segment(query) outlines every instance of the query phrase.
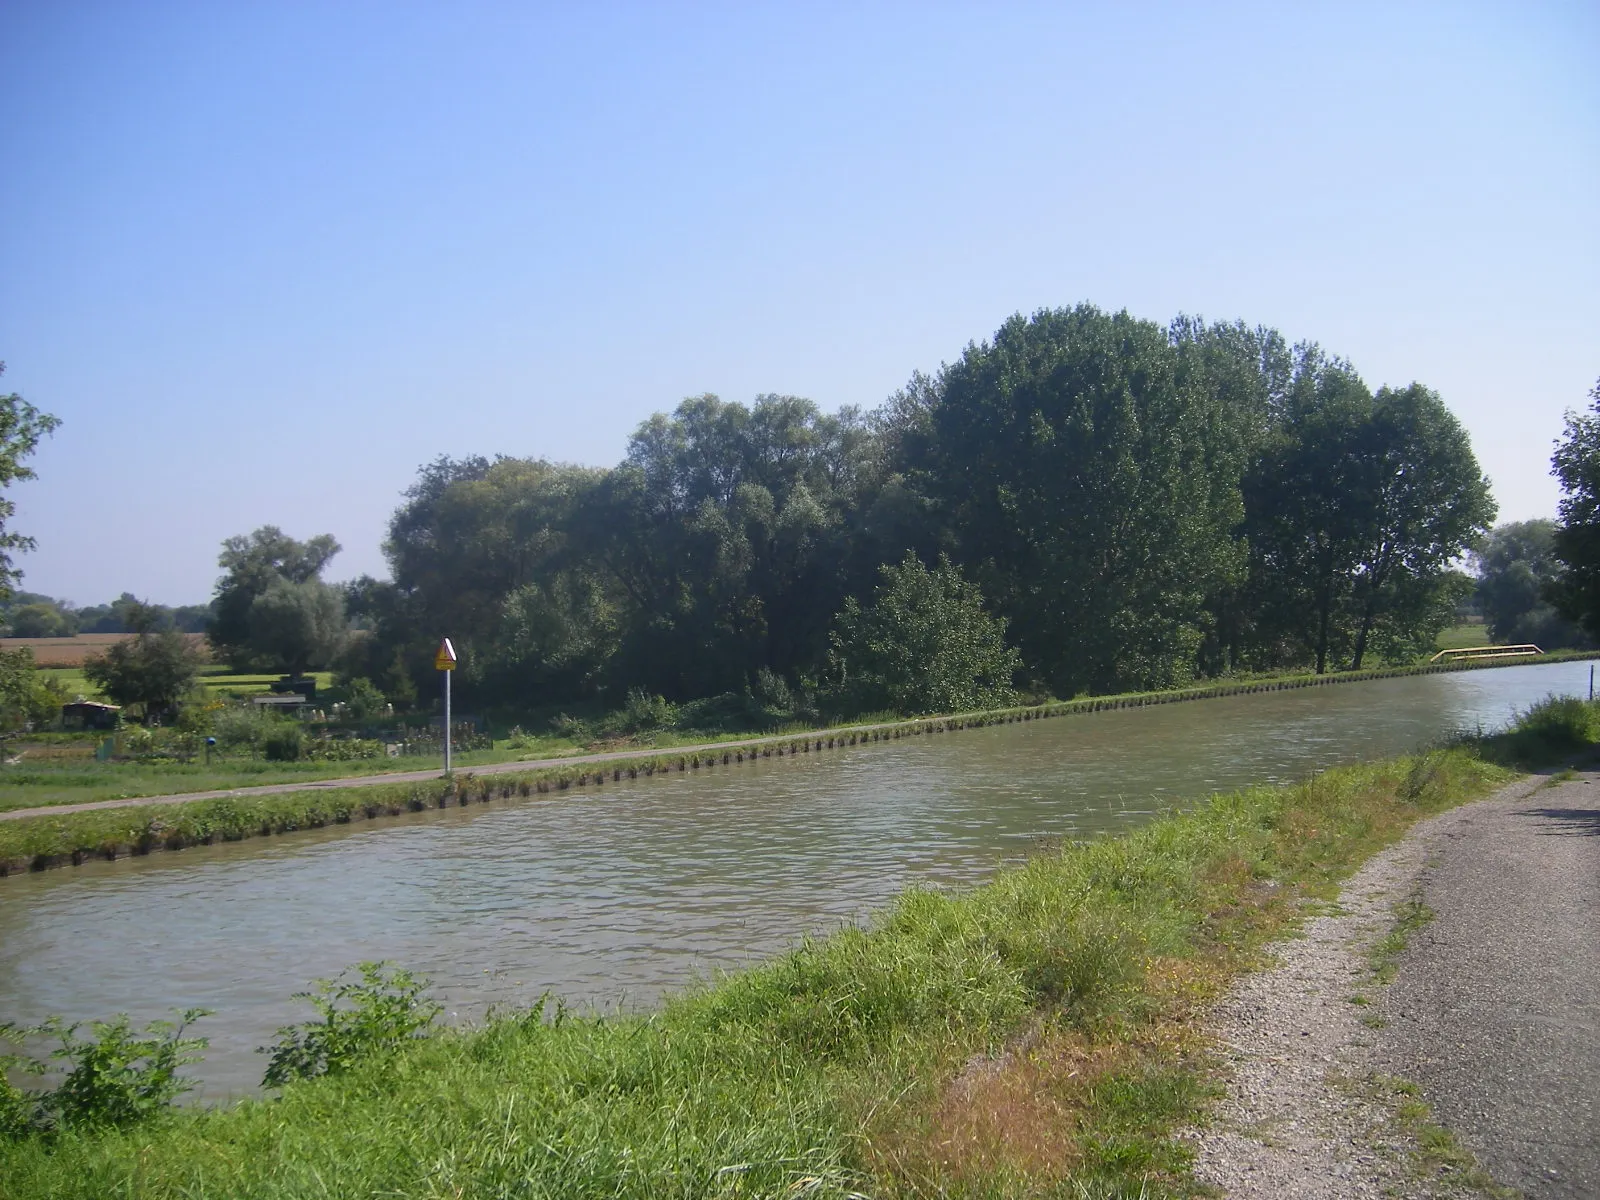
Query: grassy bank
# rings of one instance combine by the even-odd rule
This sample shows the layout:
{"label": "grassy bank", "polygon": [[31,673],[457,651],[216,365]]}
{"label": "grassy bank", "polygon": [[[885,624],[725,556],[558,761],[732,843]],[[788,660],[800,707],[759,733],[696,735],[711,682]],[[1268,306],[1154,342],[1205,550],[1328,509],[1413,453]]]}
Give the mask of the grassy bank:
{"label": "grassy bank", "polygon": [[[443,771],[440,754],[346,761],[312,761],[276,762],[258,758],[205,763],[202,751],[194,762],[99,762],[90,753],[65,761],[40,761],[29,757],[0,769],[0,811],[271,785],[289,785],[318,780],[355,778],[421,770]],[[509,752],[479,751],[456,753],[453,765],[464,769],[519,759]]]}
{"label": "grassy bank", "polygon": [[[763,758],[781,757],[996,724],[1445,671],[1493,668],[1509,664],[1495,662],[1384,669],[1321,676],[1305,675],[1220,683],[1180,690],[1098,697],[950,716],[847,726],[753,739],[730,736],[725,748],[648,752],[573,765],[546,767],[494,761],[495,751],[459,758],[462,770],[453,780],[361,783],[320,791],[252,795],[75,813],[45,814],[0,822],[0,878],[13,873],[285,833],[424,810],[556,792],[667,771],[701,770]],[[274,783],[350,776],[309,771]],[[216,786],[239,787],[269,780],[234,779]],[[0,809],[18,806],[10,790]],[[343,764],[290,764],[294,766],[337,768]],[[495,771],[481,771],[486,761]],[[421,761],[410,768],[427,769]]]}
{"label": "grassy bank", "polygon": [[1591,706],[1567,700],[1544,706],[1514,735],[1384,763],[1327,772],[1301,785],[1223,795],[1122,838],[1062,848],[962,894],[911,891],[867,930],[849,930],[675,999],[654,1016],[610,1018],[509,1014],[480,1029],[439,1033],[335,1076],[288,1084],[279,1096],[209,1112],[177,1111],[121,1132],[70,1131],[0,1144],[0,1195],[42,1197],[642,1196],[1152,1196],[1189,1194],[1185,1153],[1169,1135],[1198,1114],[1213,1084],[1196,1020],[1206,1004],[1293,924],[1302,898],[1334,896],[1340,879],[1423,816],[1485,794],[1511,777],[1516,762],[1564,755],[1595,740],[1597,717]]}

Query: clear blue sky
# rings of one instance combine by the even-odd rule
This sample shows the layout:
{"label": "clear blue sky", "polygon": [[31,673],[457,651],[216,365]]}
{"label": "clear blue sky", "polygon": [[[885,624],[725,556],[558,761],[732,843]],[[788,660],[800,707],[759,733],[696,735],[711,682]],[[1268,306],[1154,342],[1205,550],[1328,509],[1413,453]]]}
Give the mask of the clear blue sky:
{"label": "clear blue sky", "polygon": [[172,604],[207,598],[221,539],[271,522],[300,537],[331,531],[345,546],[329,575],[381,574],[384,524],[420,464],[439,454],[504,453],[610,465],[639,420],[692,394],[799,393],[826,407],[877,404],[917,369],[933,370],[1013,313],[1086,300],[1163,321],[1182,311],[1269,324],[1351,358],[1371,385],[1419,380],[1439,389],[1470,430],[1507,520],[1554,514],[1550,445],[1600,371],[1600,9],[1583,3],[1254,5],[768,4],[47,3],[5,0],[0,13],[0,382],[66,422],[34,460],[40,480],[15,486],[15,528],[38,538],[23,586],[88,605],[127,591]]}

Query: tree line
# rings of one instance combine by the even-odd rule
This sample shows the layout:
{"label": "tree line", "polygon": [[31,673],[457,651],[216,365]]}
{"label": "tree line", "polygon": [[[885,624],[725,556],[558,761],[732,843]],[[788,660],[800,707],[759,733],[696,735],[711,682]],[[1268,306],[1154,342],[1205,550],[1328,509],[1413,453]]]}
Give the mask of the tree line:
{"label": "tree line", "polygon": [[127,591],[108,603],[80,607],[67,600],[27,591],[17,591],[6,601],[0,601],[0,623],[11,637],[26,638],[72,637],[81,634],[115,634],[136,632],[141,620],[135,613],[153,614],[158,628],[191,633],[205,633],[212,619],[211,604],[172,606],[148,603]]}
{"label": "tree line", "polygon": [[[651,721],[661,699],[706,700],[771,715],[948,709],[1004,702],[1019,691],[1067,696],[1178,685],[1196,677],[1306,667],[1322,671],[1417,655],[1470,602],[1496,640],[1589,646],[1600,633],[1600,384],[1586,413],[1571,414],[1552,463],[1565,491],[1560,519],[1490,527],[1496,509],[1462,426],[1426,386],[1369,388],[1350,363],[1267,328],[1180,318],[1165,326],[1083,305],[1016,317],[930,376],[919,373],[876,410],[827,413],[799,397],[764,395],[745,405],[700,395],[640,425],[619,465],[606,470],[514,456],[441,458],[422,468],[392,518],[384,548],[392,577],[331,585],[322,576],[340,548],[329,534],[299,542],[272,525],[224,542],[212,602],[173,610],[124,596],[92,610],[4,590],[18,575],[8,554],[31,543],[0,525],[0,618],[47,632],[130,631],[140,636],[120,653],[118,692],[134,696],[144,675],[161,676],[155,708],[171,710],[197,663],[176,630],[205,628],[215,654],[239,670],[337,669],[346,683],[403,706],[433,692],[432,647],[447,634],[463,653],[458,685],[465,704],[526,710],[597,702]],[[21,462],[57,422],[13,395],[0,398],[5,433],[0,485],[32,475]],[[1458,568],[1470,553],[1476,581]]]}
{"label": "tree line", "polygon": [[[604,470],[513,456],[441,458],[421,469],[389,524],[390,580],[363,577],[345,587],[344,610],[360,631],[339,653],[341,669],[398,696],[432,688],[431,650],[447,634],[462,654],[457,683],[466,704],[517,706],[620,700],[630,689],[678,700],[724,694],[804,693],[841,709],[949,707],[1016,689],[1062,696],[1176,686],[1201,676],[1307,666],[1323,672],[1424,650],[1474,587],[1456,565],[1489,529],[1496,509],[1465,432],[1435,392],[1420,384],[1370,389],[1350,363],[1266,328],[1182,318],[1165,325],[1085,305],[1015,317],[932,375],[918,374],[876,411],[824,412],[804,398],[763,394],[748,405],[700,395],[639,426],[621,463]],[[337,548],[329,537],[296,544],[272,528],[229,543],[216,599],[212,640],[242,662],[265,652],[273,631],[335,629],[332,601],[316,575]],[[966,685],[903,676],[955,661]]]}

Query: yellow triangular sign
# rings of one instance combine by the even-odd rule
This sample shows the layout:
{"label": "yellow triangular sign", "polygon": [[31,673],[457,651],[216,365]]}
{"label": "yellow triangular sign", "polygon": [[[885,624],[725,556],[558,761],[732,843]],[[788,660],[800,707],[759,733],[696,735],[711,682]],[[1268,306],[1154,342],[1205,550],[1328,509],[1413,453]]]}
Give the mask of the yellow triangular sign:
{"label": "yellow triangular sign", "polygon": [[435,660],[436,669],[442,671],[451,671],[455,669],[457,661],[457,654],[449,638],[443,638],[436,653]]}

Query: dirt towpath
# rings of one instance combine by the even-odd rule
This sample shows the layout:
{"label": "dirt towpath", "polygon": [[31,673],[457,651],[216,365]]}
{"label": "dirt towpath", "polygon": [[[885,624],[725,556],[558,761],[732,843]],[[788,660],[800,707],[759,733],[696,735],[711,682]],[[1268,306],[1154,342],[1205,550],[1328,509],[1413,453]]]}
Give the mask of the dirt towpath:
{"label": "dirt towpath", "polygon": [[[1230,1067],[1227,1091],[1208,1127],[1190,1133],[1199,1178],[1229,1197],[1328,1200],[1481,1195],[1507,1185],[1533,1200],[1600,1197],[1600,774],[1587,771],[1568,781],[1540,776],[1512,785],[1495,796],[1423,822],[1350,879],[1337,906],[1308,920],[1302,937],[1284,945],[1278,966],[1243,979],[1214,1014],[1214,1031]],[[1384,987],[1373,976],[1372,950],[1394,929],[1399,910],[1424,923],[1410,932],[1392,984]],[[1441,1140],[1434,1123],[1451,1132],[1466,1156]]]}

